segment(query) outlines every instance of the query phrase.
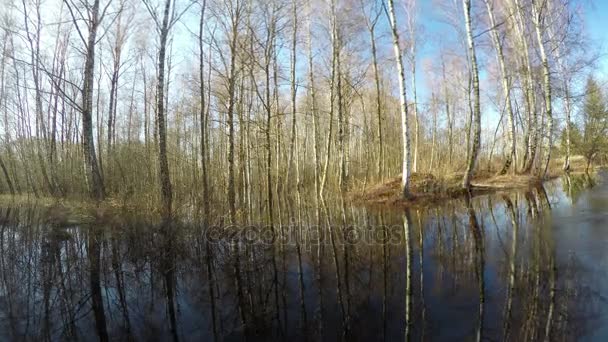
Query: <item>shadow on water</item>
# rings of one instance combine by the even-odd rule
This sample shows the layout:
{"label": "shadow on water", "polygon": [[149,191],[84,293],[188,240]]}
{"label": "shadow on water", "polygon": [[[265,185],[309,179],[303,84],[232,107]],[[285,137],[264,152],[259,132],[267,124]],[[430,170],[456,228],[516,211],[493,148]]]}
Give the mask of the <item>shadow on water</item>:
{"label": "shadow on water", "polygon": [[[282,198],[270,225],[248,224],[269,221],[250,217],[247,225],[235,227],[209,226],[175,220],[156,224],[131,217],[97,218],[78,224],[61,224],[52,219],[54,209],[29,203],[0,209],[0,340],[62,341],[91,340],[109,341],[290,340],[299,341],[334,340],[477,340],[572,340],[585,337],[593,339],[605,338],[607,288],[598,257],[608,257],[608,250],[591,249],[592,256],[579,251],[599,238],[608,239],[608,231],[600,229],[608,213],[608,206],[596,205],[608,201],[608,190],[601,180],[571,176],[536,189],[450,201],[435,207],[398,211],[382,211],[352,206],[340,196],[317,201],[300,198]],[[580,232],[584,237],[572,239],[573,229],[590,229]],[[564,222],[582,223],[579,227]]]}

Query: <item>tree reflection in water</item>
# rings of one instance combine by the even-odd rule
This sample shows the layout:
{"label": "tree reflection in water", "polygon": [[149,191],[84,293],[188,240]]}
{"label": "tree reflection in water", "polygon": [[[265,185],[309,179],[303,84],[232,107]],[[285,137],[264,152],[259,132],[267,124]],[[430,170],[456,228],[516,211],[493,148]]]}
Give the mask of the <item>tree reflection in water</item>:
{"label": "tree reflection in water", "polygon": [[[580,180],[568,179],[564,191],[558,186],[536,189],[526,192],[468,198],[432,208],[385,210],[354,207],[341,197],[321,199],[317,209],[304,199],[281,198],[272,226],[217,228],[177,220],[157,225],[132,217],[95,216],[82,222],[61,219],[61,208],[24,204],[3,207],[0,213],[0,334],[1,340],[251,340],[286,339],[299,341],[316,340],[547,340],[572,340],[598,327],[594,318],[600,299],[581,278],[582,261],[575,256],[557,257],[551,209],[561,197],[570,205]],[[265,217],[252,217],[250,222],[266,222]]]}

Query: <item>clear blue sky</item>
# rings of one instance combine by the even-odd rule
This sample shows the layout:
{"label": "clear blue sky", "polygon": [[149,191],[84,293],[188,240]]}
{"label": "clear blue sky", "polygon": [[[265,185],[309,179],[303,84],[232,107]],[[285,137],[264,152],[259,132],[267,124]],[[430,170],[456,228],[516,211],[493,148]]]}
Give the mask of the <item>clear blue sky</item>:
{"label": "clear blue sky", "polygon": [[586,23],[588,26],[588,30],[593,40],[600,48],[601,56],[598,67],[598,71],[605,80],[608,73],[608,1],[602,0],[597,0],[586,4],[585,5]]}

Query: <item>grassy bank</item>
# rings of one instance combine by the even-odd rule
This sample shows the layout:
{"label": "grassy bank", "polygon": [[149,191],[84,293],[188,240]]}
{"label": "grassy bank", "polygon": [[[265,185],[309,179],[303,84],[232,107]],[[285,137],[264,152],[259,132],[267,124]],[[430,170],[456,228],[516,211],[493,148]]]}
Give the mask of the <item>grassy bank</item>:
{"label": "grassy bank", "polygon": [[[464,197],[468,192],[462,188],[463,172],[455,172],[445,175],[435,175],[428,173],[412,173],[410,180],[410,188],[411,196],[406,199],[402,198],[401,176],[393,177],[384,182],[350,193],[353,201],[360,204],[406,206],[423,206],[441,202],[446,200]],[[480,171],[473,176],[471,194],[476,195],[501,191],[524,189],[529,189],[540,186],[545,182],[559,177],[565,173],[562,169],[563,159],[556,159],[551,161],[549,171],[546,177],[541,177],[535,174],[512,174],[500,175],[492,171]],[[585,174],[586,163],[582,157],[573,157],[571,161],[571,167],[570,174]],[[589,171],[594,173],[600,166],[596,166]]]}
{"label": "grassy bank", "polygon": [[98,202],[85,198],[72,198],[38,197],[28,194],[14,196],[10,195],[0,195],[0,206],[9,208],[30,207],[37,207],[44,212],[45,222],[54,227],[61,228],[79,225],[80,226],[92,223],[112,226],[119,225],[127,219],[136,219],[145,222],[160,222],[160,213],[154,204],[149,202],[139,202],[134,200],[126,201],[113,198],[109,198],[104,201]]}

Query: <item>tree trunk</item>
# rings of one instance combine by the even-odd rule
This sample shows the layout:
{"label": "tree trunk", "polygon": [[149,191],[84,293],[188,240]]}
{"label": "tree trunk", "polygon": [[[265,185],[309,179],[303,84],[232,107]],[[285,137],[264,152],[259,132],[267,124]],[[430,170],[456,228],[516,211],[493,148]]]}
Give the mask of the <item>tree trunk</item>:
{"label": "tree trunk", "polygon": [[480,110],[480,103],[479,82],[478,69],[471,24],[471,0],[463,0],[463,4],[465,16],[465,22],[470,62],[472,71],[473,101],[472,115],[473,139],[465,173],[462,185],[464,189],[470,190],[471,184],[471,179],[475,170],[478,155],[480,146],[481,133]]}
{"label": "tree trunk", "polygon": [[[336,31],[338,46],[336,52],[337,86],[336,84],[337,94],[338,116],[338,142],[340,153],[340,170],[339,183],[341,191],[346,191],[348,187],[347,170],[347,143],[346,139],[347,131],[347,117],[344,106],[344,90],[342,84],[342,77],[341,50],[342,46],[340,30],[336,27]],[[337,19],[336,21],[336,25],[337,27]]]}
{"label": "tree trunk", "polygon": [[525,33],[524,16],[520,0],[512,0],[515,2],[509,5],[514,9],[509,13],[515,17],[516,35],[520,41],[523,55],[524,89],[528,118],[528,130],[526,136],[527,147],[524,160],[524,167],[523,172],[528,173],[532,170],[536,159],[538,142],[538,117],[536,111],[536,94],[534,88],[534,82],[532,72],[532,66],[529,54],[529,48],[526,34]]}
{"label": "tree trunk", "polygon": [[409,0],[406,5],[408,30],[410,35],[410,62],[411,72],[413,108],[414,128],[414,155],[413,157],[412,172],[418,172],[418,157],[419,151],[420,129],[420,123],[418,114],[417,88],[416,79],[416,52],[417,54],[416,41],[416,0]]}
{"label": "tree trunk", "polygon": [[412,168],[412,172],[418,172],[418,157],[420,134],[420,124],[419,120],[417,104],[416,77],[416,70],[415,51],[412,47],[412,59],[411,63],[412,81],[413,110],[414,122],[414,140],[415,138],[414,147],[414,158]]}
{"label": "tree trunk", "polygon": [[228,108],[227,117],[229,132],[228,161],[228,199],[230,220],[232,224],[236,224],[236,201],[235,178],[235,159],[234,155],[235,147],[235,135],[234,114],[235,98],[236,67],[236,58],[238,39],[238,25],[239,17],[236,18],[232,18],[232,27],[230,47],[230,60],[228,86]]}
{"label": "tree trunk", "polygon": [[333,130],[333,120],[335,104],[334,104],[336,89],[335,82],[336,84],[336,77],[340,77],[340,75],[336,75],[336,64],[338,57],[338,46],[337,27],[335,11],[335,0],[331,0],[331,17],[330,24],[332,32],[331,34],[332,46],[332,60],[331,65],[330,88],[330,106],[329,129],[326,149],[326,153],[321,182],[320,187],[320,194],[322,197],[327,180],[327,176],[331,154],[331,146]]}
{"label": "tree trunk", "polygon": [[[294,152],[297,142],[297,131],[296,102],[297,91],[296,86],[296,64],[297,42],[297,27],[298,23],[297,8],[297,4],[295,0],[292,0],[292,39],[291,44],[290,67],[290,74],[291,80],[290,89],[291,111],[292,116],[291,137],[289,151],[289,159],[287,167],[286,183],[286,187],[289,186],[289,180],[293,163],[294,156]],[[300,185],[296,183],[296,190]],[[294,157],[298,159],[298,156]]]}
{"label": "tree trunk", "polygon": [[[203,39],[205,18],[206,0],[202,0],[199,27],[199,67],[200,95],[200,135],[201,160],[202,184],[202,191],[204,223],[207,226],[209,222],[210,208],[207,167],[207,147],[206,143],[207,137],[207,115],[204,64],[204,58]],[[213,328],[214,340],[217,339],[217,329],[214,315]]]}
{"label": "tree trunk", "polygon": [[[5,54],[8,37],[8,31],[6,31],[2,38],[2,50],[0,50],[1,55],[0,64],[0,108],[5,108],[5,66],[6,54]],[[0,165],[8,187],[11,194],[15,196],[15,190],[12,182],[7,168],[2,157],[0,155]],[[7,122],[6,118],[7,114],[5,111],[5,124],[4,131],[8,132]],[[6,144],[10,143],[9,142],[8,138],[3,142]]]}
{"label": "tree trunk", "polygon": [[509,146],[507,156],[502,169],[499,174],[503,175],[508,172],[513,162],[515,156],[516,150],[514,114],[512,106],[511,95],[511,86],[509,76],[508,77],[503,50],[502,45],[501,45],[493,8],[490,2],[492,0],[484,0],[490,21],[492,40],[497,54],[497,58],[501,73],[503,92],[505,99],[507,113]]}
{"label": "tree trunk", "polygon": [[402,188],[402,194],[404,198],[409,197],[410,156],[409,135],[409,125],[408,112],[406,98],[406,91],[405,78],[402,60],[402,56],[399,44],[399,38],[393,2],[393,0],[388,0],[389,17],[393,41],[393,49],[396,60],[399,77],[399,85],[402,133],[402,142],[403,146],[402,151],[402,180],[401,184]]}
{"label": "tree trunk", "polygon": [[165,96],[165,74],[166,44],[167,43],[169,28],[169,20],[171,5],[171,0],[166,0],[164,10],[162,25],[160,29],[160,42],[158,62],[157,103],[157,122],[158,130],[159,158],[159,175],[161,187],[161,199],[163,207],[163,216],[170,217],[172,209],[172,187],[170,179],[167,152],[166,119]]}
{"label": "tree trunk", "polygon": [[[547,138],[546,152],[544,164],[541,176],[545,177],[548,171],[551,155],[553,128],[552,103],[552,90],[550,76],[550,67],[543,40],[543,35],[541,30],[542,20],[542,15],[544,8],[538,8],[539,5],[536,0],[532,0],[532,9],[535,20],[534,23],[542,64],[544,85],[545,109],[545,113],[547,117],[547,125],[546,140]],[[547,5],[544,2],[543,7]]]}
{"label": "tree trunk", "polygon": [[379,142],[378,151],[377,172],[377,176],[380,181],[383,181],[384,173],[384,147],[382,107],[381,98],[381,92],[380,81],[377,58],[377,54],[375,38],[375,21],[374,25],[369,28],[370,34],[371,48],[376,95],[376,104],[377,128],[378,144]]}
{"label": "tree trunk", "polygon": [[570,91],[569,86],[567,81],[565,79],[564,83],[565,99],[566,123],[566,154],[563,167],[563,170],[567,172],[570,171],[571,142],[571,131],[572,125],[571,120],[571,116],[572,108],[571,110]]}
{"label": "tree trunk", "polygon": [[448,164],[452,166],[453,148],[453,122],[451,113],[450,108],[450,98],[447,86],[446,70],[445,63],[442,58],[442,79],[444,96],[446,116],[448,129]]}
{"label": "tree trunk", "polygon": [[89,35],[86,50],[86,55],[83,92],[82,119],[82,141],[84,152],[87,174],[89,179],[90,193],[92,198],[99,201],[105,199],[105,192],[102,175],[99,168],[94,144],[92,116],[93,100],[95,61],[95,51],[96,37],[98,25],[98,16],[100,1],[95,0],[92,9],[92,14],[91,21],[89,25]]}
{"label": "tree trunk", "polygon": [[313,163],[314,173],[316,209],[318,215],[319,209],[320,182],[319,175],[319,154],[318,131],[317,109],[316,104],[316,97],[314,77],[313,52],[312,51],[312,31],[311,27],[312,15],[312,11],[311,0],[307,0],[307,5],[308,14],[307,23],[307,36],[308,70],[310,97],[311,105],[310,103],[313,129]]}
{"label": "tree trunk", "polygon": [[112,154],[111,153],[113,138],[113,133],[115,130],[116,103],[117,90],[118,76],[119,72],[118,68],[120,63],[119,60],[115,60],[111,79],[110,84],[110,94],[109,105],[107,131],[107,150],[108,154]]}
{"label": "tree trunk", "polygon": [[[36,3],[36,22],[30,19],[28,13],[26,3],[23,1],[24,24],[26,33],[26,37],[29,44],[30,54],[31,69],[34,86],[35,101],[36,145],[36,152],[44,186],[52,195],[56,195],[53,179],[49,178],[46,167],[45,158],[43,155],[43,148],[47,150],[46,156],[47,162],[50,162],[50,152],[48,145],[47,131],[44,118],[42,111],[42,95],[40,83],[40,49],[41,23],[40,2]],[[34,34],[30,33],[29,25],[30,21],[36,24]],[[27,85],[27,81],[24,83]]]}
{"label": "tree trunk", "polygon": [[[116,116],[117,108],[118,82],[120,73],[122,49],[124,41],[124,29],[122,25],[122,7],[118,13],[116,29],[116,40],[113,49],[113,66],[110,84],[110,92],[107,130],[107,148],[108,154],[111,154],[112,145],[116,140]],[[130,139],[130,133],[126,136]],[[130,119],[128,124],[130,128]]]}

